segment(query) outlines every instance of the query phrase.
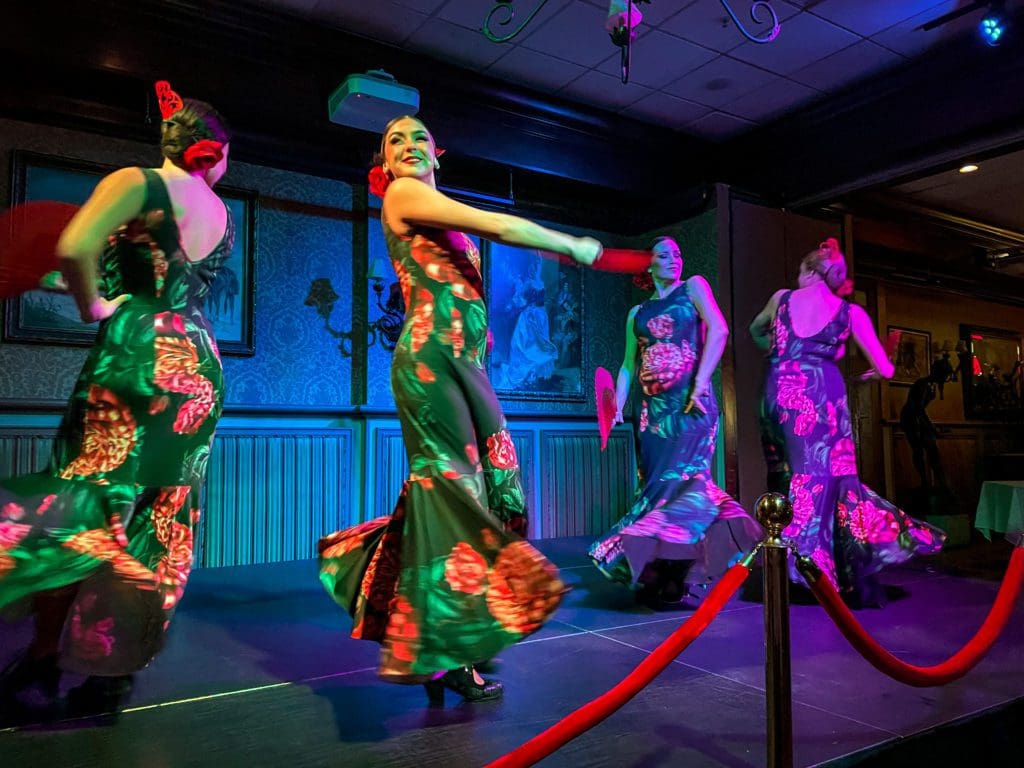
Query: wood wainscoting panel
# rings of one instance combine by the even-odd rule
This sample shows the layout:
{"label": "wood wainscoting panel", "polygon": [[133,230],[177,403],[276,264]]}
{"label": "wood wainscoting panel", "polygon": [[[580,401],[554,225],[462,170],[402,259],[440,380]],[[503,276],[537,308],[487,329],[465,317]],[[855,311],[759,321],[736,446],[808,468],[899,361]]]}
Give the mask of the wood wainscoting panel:
{"label": "wood wainscoting panel", "polygon": [[628,430],[615,430],[610,437],[606,450],[602,452],[596,429],[583,430],[544,429],[540,434],[542,475],[541,484],[541,516],[539,530],[533,536],[540,538],[589,535],[594,537],[604,532],[628,511],[634,494],[636,476],[632,433]]}
{"label": "wood wainscoting panel", "polygon": [[312,558],[316,556],[316,543],[323,535],[359,522],[352,517],[353,433],[352,429],[333,429],[320,432],[256,431],[220,431],[215,439],[208,469],[204,517],[196,562],[204,567],[236,565]]}

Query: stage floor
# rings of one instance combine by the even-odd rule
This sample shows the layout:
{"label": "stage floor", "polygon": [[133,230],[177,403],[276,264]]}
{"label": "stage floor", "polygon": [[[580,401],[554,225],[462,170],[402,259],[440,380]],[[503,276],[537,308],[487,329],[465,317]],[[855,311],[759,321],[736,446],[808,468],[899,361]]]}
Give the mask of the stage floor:
{"label": "stage floor", "polygon": [[[177,615],[166,650],[137,680],[131,703],[114,726],[82,721],[0,732],[0,752],[5,766],[102,766],[177,768],[188,766],[386,766],[476,768],[505,753],[618,682],[691,611],[655,612],[635,604],[631,593],[608,583],[584,558],[589,539],[539,541],[575,589],[552,621],[527,641],[503,652],[498,676],[506,685],[504,701],[469,706],[449,691],[445,709],[428,709],[423,687],[384,685],[375,676],[376,646],[348,638],[349,620],[320,587],[314,561],[196,571]],[[765,742],[762,605],[734,598],[703,635],[649,686],[619,712],[539,765],[550,767],[764,766]],[[976,715],[1024,697],[1024,610],[1017,610],[1007,630],[986,659],[963,680],[936,690],[901,686],[870,667],[850,648],[818,606],[792,607],[794,713],[796,766],[858,763],[857,753]],[[910,662],[929,665],[945,659],[973,634],[991,606],[1010,547],[995,544],[977,556],[953,554],[888,571],[884,582],[905,588],[907,595],[882,610],[859,611],[858,617],[885,646]],[[24,642],[27,626],[0,627],[0,665]]]}

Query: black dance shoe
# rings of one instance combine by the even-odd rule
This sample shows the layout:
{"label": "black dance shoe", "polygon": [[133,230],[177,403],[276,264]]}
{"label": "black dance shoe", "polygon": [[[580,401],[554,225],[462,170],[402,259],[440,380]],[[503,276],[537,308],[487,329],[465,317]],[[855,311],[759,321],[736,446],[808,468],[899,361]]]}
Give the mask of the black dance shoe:
{"label": "black dance shoe", "polygon": [[500,699],[503,694],[503,686],[500,682],[492,680],[484,680],[482,685],[475,681],[472,667],[461,667],[447,672],[439,678],[424,684],[430,703],[435,705],[444,703],[444,689],[449,689],[462,696],[466,701],[475,702],[488,701]]}
{"label": "black dance shoe", "polygon": [[121,676],[90,676],[80,685],[70,690],[67,697],[67,716],[72,717],[89,717],[105,715],[116,716],[126,704],[133,687],[133,675],[123,675]]}
{"label": "black dance shoe", "polygon": [[13,660],[0,675],[0,725],[9,726],[41,719],[48,719],[54,715],[59,692],[59,683],[61,674],[56,655],[33,659],[26,653]]}

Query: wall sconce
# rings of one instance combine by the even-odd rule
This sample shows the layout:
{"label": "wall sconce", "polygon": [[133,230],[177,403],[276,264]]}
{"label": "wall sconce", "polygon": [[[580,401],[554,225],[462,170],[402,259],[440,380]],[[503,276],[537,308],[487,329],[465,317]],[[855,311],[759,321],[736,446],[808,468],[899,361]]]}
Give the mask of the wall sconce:
{"label": "wall sconce", "polygon": [[[404,322],[405,307],[399,283],[394,281],[389,287],[387,302],[382,301],[385,285],[385,272],[383,260],[378,258],[372,261],[366,278],[375,295],[377,306],[382,315],[367,325],[367,347],[377,343],[390,352],[394,350],[401,333]],[[329,278],[316,278],[312,282],[304,304],[315,308],[324,323],[325,330],[334,337],[339,339],[338,349],[344,357],[351,357],[353,353],[354,332],[337,329],[331,326],[330,318],[339,296],[334,289]]]}

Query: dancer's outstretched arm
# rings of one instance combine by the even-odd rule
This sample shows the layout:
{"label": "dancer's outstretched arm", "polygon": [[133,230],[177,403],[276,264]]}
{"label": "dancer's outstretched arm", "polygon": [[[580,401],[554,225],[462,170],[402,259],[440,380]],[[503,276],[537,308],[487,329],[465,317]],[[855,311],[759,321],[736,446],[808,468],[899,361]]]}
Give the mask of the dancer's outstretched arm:
{"label": "dancer's outstretched arm", "polygon": [[637,353],[637,344],[633,328],[636,315],[639,309],[639,304],[630,310],[627,317],[624,359],[619,371],[616,384],[616,413],[612,424],[618,424],[623,422],[623,412],[635,373]]}
{"label": "dancer's outstretched arm", "polygon": [[861,380],[878,379],[890,379],[894,373],[894,366],[888,358],[885,350],[866,311],[858,305],[850,303],[849,307],[851,323],[851,333],[855,342],[868,360],[872,367],[869,371],[861,375]]}
{"label": "dancer's outstretched arm", "polygon": [[696,308],[706,329],[706,338],[688,403],[685,412],[695,408],[702,413],[707,413],[701,398],[709,391],[711,378],[720,361],[726,345],[729,333],[729,328],[706,279],[699,275],[695,275],[686,282],[688,293]]}
{"label": "dancer's outstretched arm", "polygon": [[461,231],[511,246],[541,249],[568,256],[580,263],[588,266],[598,259],[602,251],[602,245],[592,237],[576,237],[549,229],[517,216],[478,209],[453,200],[420,180],[410,177],[398,178],[388,186],[384,202],[384,215],[389,227],[397,234],[406,235],[414,226]]}
{"label": "dancer's outstretched arm", "polygon": [[757,347],[766,352],[770,350],[772,342],[772,327],[778,308],[780,298],[784,291],[779,289],[769,300],[765,306],[750,324],[749,330]]}
{"label": "dancer's outstretched arm", "polygon": [[138,216],[144,203],[145,191],[145,178],[140,168],[123,168],[102,179],[90,197],[69,223],[60,237],[57,247],[61,270],[69,291],[75,299],[83,322],[89,323],[107,318],[125,301],[132,298],[126,294],[109,301],[98,294],[98,260],[107,245],[108,237],[120,226]]}

